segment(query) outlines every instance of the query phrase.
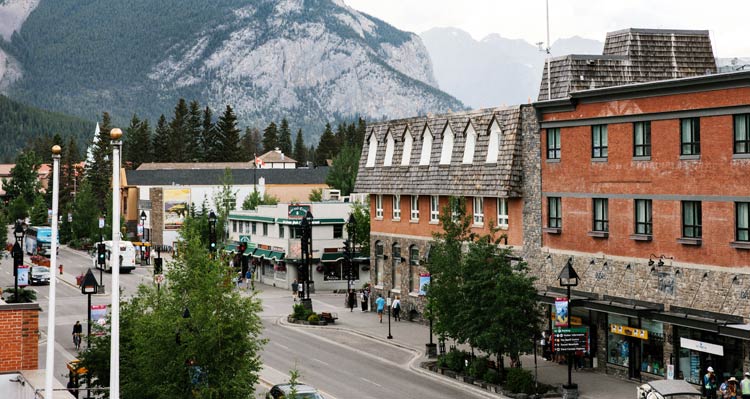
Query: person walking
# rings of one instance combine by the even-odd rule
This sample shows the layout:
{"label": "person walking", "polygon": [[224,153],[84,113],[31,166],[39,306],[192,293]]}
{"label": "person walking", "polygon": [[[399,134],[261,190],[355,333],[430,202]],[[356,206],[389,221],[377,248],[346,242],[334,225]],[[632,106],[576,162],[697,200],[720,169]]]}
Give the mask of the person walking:
{"label": "person walking", "polygon": [[385,300],[382,296],[382,294],[378,294],[378,298],[375,300],[376,308],[380,324],[381,323],[382,323],[383,314],[385,306],[386,301]]}
{"label": "person walking", "polygon": [[705,397],[708,399],[717,399],[717,393],[716,395],[717,385],[716,378],[713,367],[709,366],[707,369],[707,373],[703,376],[703,380],[702,387],[705,391]]}
{"label": "person walking", "polygon": [[304,299],[304,286],[305,286],[303,281],[299,281],[298,283],[297,298],[301,300]]}
{"label": "person walking", "polygon": [[248,268],[245,275],[246,285],[246,289],[250,289],[252,280],[252,271]]}
{"label": "person walking", "polygon": [[741,398],[744,399],[750,399],[750,371],[746,371],[744,374],[744,378],[742,380],[740,384],[740,388]]}
{"label": "person walking", "polygon": [[394,319],[396,322],[400,321],[401,302],[399,296],[396,296],[395,299],[392,304],[392,308]]}
{"label": "person walking", "polygon": [[292,288],[292,295],[294,302],[296,302],[298,294],[298,289],[299,284],[295,278],[291,286]]}
{"label": "person walking", "polygon": [[348,296],[348,307],[350,308],[350,312],[353,312],[353,308],[356,307],[356,293],[354,289],[349,289]]}
{"label": "person walking", "polygon": [[365,291],[363,288],[360,292],[359,297],[360,297],[361,311],[364,312],[365,312],[366,308],[366,302]]}
{"label": "person walking", "polygon": [[73,334],[73,339],[76,350],[80,350],[81,339],[82,335],[82,326],[80,323],[80,321],[76,321],[76,322],[73,327],[72,336]]}

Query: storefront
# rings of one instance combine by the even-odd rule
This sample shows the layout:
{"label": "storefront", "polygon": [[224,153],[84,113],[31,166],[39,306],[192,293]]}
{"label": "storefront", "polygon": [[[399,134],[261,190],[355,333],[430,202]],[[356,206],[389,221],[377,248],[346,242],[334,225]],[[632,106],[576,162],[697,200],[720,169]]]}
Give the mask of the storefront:
{"label": "storefront", "polygon": [[648,319],[630,317],[614,314],[608,314],[607,349],[607,363],[623,367],[628,369],[628,377],[633,378],[641,378],[643,374],[650,374],[652,378],[666,376],[666,365],[664,359],[664,323]]}

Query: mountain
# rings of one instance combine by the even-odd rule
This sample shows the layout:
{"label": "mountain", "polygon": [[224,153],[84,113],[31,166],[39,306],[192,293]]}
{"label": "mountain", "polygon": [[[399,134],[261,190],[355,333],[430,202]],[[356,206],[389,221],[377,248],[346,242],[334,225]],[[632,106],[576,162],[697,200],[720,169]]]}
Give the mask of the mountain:
{"label": "mountain", "polygon": [[[431,57],[436,78],[440,88],[457,97],[472,108],[478,108],[511,104],[525,103],[535,98],[539,88],[546,54],[540,51],[538,47],[520,39],[503,38],[498,34],[492,34],[479,41],[474,40],[467,32],[454,28],[434,28],[421,34],[422,39]],[[557,40],[552,46],[552,56],[574,53],[583,54],[601,54],[603,43],[578,37]]]}
{"label": "mountain", "polygon": [[155,122],[160,113],[170,114],[178,98],[195,99],[219,112],[227,104],[232,104],[242,124],[263,128],[270,121],[287,117],[294,127],[307,127],[305,134],[318,135],[326,121],[361,116],[373,119],[390,118],[465,108],[461,102],[437,88],[428,54],[419,36],[398,30],[378,19],[350,8],[339,0],[147,0],[0,0],[0,10],[33,8],[33,12],[0,13],[0,20],[11,18],[14,28],[9,40],[5,27],[0,47],[4,52],[5,66],[0,68],[0,89],[10,97],[43,108],[93,119],[108,110],[119,124],[125,123],[134,112]]}

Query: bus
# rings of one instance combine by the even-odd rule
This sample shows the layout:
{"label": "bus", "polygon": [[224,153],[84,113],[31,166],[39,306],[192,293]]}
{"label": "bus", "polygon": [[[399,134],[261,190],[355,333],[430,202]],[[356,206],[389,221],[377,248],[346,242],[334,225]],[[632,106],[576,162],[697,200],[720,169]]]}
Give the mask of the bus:
{"label": "bus", "polygon": [[[133,243],[129,241],[120,241],[119,245],[120,255],[120,273],[129,273],[136,268],[136,252]],[[109,272],[111,272],[111,263],[112,241],[104,241],[106,252],[106,260],[103,266],[98,264],[97,260],[96,247],[93,251],[93,267]]]}
{"label": "bus", "polygon": [[[51,227],[45,226],[31,226],[26,229],[25,234],[25,245],[26,253],[30,255],[40,255],[48,257],[51,256],[52,232]],[[59,253],[59,233],[58,231],[57,243],[58,255]]]}

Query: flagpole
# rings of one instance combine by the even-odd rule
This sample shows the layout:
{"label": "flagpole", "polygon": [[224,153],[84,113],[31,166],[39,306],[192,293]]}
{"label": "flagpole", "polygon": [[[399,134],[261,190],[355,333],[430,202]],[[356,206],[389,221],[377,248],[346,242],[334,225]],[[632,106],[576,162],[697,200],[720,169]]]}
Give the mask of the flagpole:
{"label": "flagpole", "polygon": [[52,277],[50,278],[48,320],[46,352],[45,393],[44,398],[53,398],[54,357],[55,337],[56,282],[55,272],[57,268],[58,206],[59,184],[59,165],[61,149],[59,145],[52,146],[53,172],[52,203],[52,216],[51,225],[52,235],[51,242],[50,269]]}
{"label": "flagpole", "polygon": [[112,239],[112,248],[110,261],[112,281],[111,336],[110,369],[110,399],[120,399],[120,366],[119,362],[120,358],[119,354],[120,346],[119,326],[120,318],[120,294],[119,286],[120,264],[120,151],[122,132],[120,128],[113,128],[110,133],[110,137],[112,141],[113,152],[112,161]]}

